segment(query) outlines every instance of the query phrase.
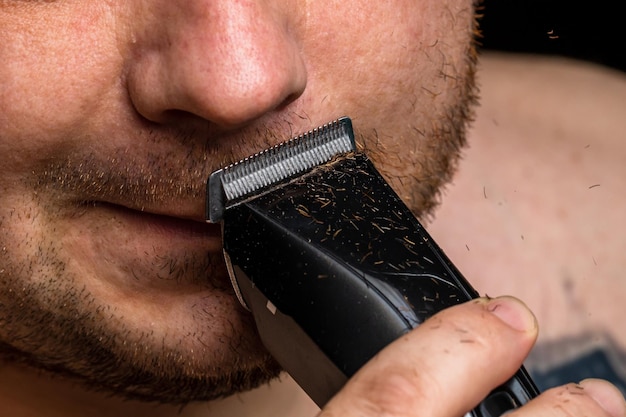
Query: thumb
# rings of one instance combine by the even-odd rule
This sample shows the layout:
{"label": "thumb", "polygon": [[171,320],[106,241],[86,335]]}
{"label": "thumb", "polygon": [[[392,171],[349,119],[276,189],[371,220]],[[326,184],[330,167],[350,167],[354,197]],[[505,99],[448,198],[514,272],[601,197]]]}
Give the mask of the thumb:
{"label": "thumb", "polygon": [[319,417],[343,416],[412,416],[455,417],[465,414],[485,398],[492,389],[505,382],[518,370],[537,337],[537,324],[533,315],[521,301],[511,297],[503,297],[492,299],[478,299],[444,310],[387,347],[365,365],[325,407]]}

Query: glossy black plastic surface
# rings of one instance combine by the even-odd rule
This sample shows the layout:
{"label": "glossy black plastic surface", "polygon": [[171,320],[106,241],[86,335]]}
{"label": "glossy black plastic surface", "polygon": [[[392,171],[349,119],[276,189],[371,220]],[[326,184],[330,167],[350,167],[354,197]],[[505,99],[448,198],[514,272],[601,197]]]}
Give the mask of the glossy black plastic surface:
{"label": "glossy black plastic surface", "polygon": [[[478,296],[364,155],[351,155],[331,165],[319,167],[306,176],[277,185],[261,195],[227,206],[224,215],[224,248],[230,259],[235,279],[245,302],[254,314],[261,336],[268,349],[318,405],[323,405],[356,371],[384,347],[442,309]],[[538,394],[536,389],[523,369],[499,390],[507,394],[489,397],[483,406],[471,412],[478,417],[489,417],[491,411],[503,408],[509,396],[516,407]]]}

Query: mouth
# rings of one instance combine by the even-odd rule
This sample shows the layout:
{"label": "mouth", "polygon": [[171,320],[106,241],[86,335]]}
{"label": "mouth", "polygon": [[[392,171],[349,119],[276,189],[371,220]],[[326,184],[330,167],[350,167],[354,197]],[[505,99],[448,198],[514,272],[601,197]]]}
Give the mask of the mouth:
{"label": "mouth", "polygon": [[148,291],[193,292],[201,288],[228,288],[229,282],[223,264],[221,226],[165,214],[143,211],[108,202],[91,202],[83,205],[78,215],[68,219],[62,239],[65,246],[85,271],[92,271],[87,275],[98,276],[101,282],[107,282],[117,288],[135,289],[140,288],[142,292]]}
{"label": "mouth", "polygon": [[107,212],[114,218],[132,224],[132,226],[137,228],[141,235],[161,236],[165,238],[174,239],[187,239],[196,240],[200,239],[219,240],[221,245],[221,226],[218,224],[211,224],[203,220],[199,220],[199,216],[194,216],[182,214],[171,215],[162,213],[158,211],[147,211],[139,209],[130,208],[122,205],[102,202],[91,203],[94,208]]}

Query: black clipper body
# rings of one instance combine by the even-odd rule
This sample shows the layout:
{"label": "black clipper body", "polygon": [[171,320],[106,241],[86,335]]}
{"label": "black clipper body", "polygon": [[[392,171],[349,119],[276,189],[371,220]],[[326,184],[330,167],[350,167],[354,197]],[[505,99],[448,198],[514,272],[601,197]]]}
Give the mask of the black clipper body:
{"label": "black clipper body", "polygon": [[[478,294],[461,275],[364,154],[349,152],[328,163],[317,164],[312,170],[265,185],[257,192],[230,199],[219,212],[223,225],[224,251],[234,285],[243,304],[253,312],[263,343],[272,354],[318,405],[323,406],[355,372],[384,347],[444,308],[475,298]],[[523,367],[513,378],[497,389],[467,416],[484,417],[498,416],[527,402],[539,393]],[[340,129],[352,135],[349,118],[319,129],[326,136],[324,129]]]}

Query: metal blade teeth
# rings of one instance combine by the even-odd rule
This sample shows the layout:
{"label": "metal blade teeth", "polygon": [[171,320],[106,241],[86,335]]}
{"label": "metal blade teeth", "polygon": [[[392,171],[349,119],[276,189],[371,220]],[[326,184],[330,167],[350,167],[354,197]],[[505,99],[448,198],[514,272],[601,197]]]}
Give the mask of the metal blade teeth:
{"label": "metal blade teeth", "polygon": [[356,150],[350,119],[346,118],[341,118],[250,157],[228,167],[224,168],[221,179],[224,192],[227,200],[237,199],[246,195],[330,161],[334,156]]}

